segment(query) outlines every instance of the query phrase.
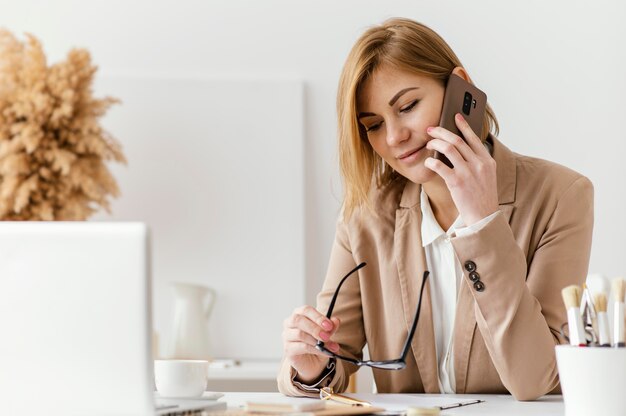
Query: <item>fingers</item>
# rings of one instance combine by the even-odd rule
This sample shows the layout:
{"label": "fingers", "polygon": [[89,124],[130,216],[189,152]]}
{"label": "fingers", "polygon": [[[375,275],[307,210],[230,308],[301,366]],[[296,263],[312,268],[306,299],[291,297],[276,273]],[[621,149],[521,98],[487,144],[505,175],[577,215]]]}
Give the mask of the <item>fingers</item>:
{"label": "fingers", "polygon": [[455,116],[455,122],[457,126],[463,135],[466,140],[468,145],[472,149],[475,154],[484,156],[489,154],[489,153],[484,146],[480,138],[472,129],[471,127],[464,117],[458,112]]}
{"label": "fingers", "polygon": [[[444,155],[448,158],[454,167],[461,167],[466,160],[462,155],[457,147],[461,145],[457,142],[463,140],[451,133],[449,133],[457,139],[447,137],[447,140],[435,138],[429,141],[426,146],[429,150],[435,150]],[[446,132],[441,131],[434,133],[430,134],[434,137],[440,135],[447,136]]]}
{"label": "fingers", "polygon": [[[450,168],[441,161],[432,157],[428,157],[424,162],[424,166],[432,170],[440,176],[441,176],[446,183],[450,187],[454,180],[455,176],[452,168]],[[452,162],[453,166],[456,163]]]}
{"label": "fingers", "polygon": [[318,340],[312,336],[308,333],[300,329],[294,328],[285,328],[283,332],[283,337],[284,341],[291,342],[303,342],[311,346],[315,346]]}
{"label": "fingers", "polygon": [[427,132],[433,139],[428,142],[426,147],[429,149],[436,150],[445,155],[450,160],[454,167],[461,167],[465,161],[471,163],[475,163],[476,155],[470,146],[459,136],[442,127],[432,127],[427,130]]}
{"label": "fingers", "polygon": [[296,342],[285,342],[285,353],[287,357],[293,357],[306,354],[322,356],[327,357],[328,356],[314,347],[306,343],[294,341]]}
{"label": "fingers", "polygon": [[285,332],[289,329],[298,330],[305,333],[315,340],[315,341],[320,340],[324,342],[328,342],[337,329],[340,322],[338,318],[328,319],[313,307],[306,305],[295,310],[290,317],[285,320],[284,325]]}
{"label": "fingers", "polygon": [[333,325],[332,321],[327,318],[323,315],[316,309],[308,305],[295,309],[294,314],[298,314],[302,315],[306,317],[310,320],[318,325],[322,329],[328,331],[333,331]]}
{"label": "fingers", "polygon": [[[318,340],[307,333],[299,329],[291,328],[286,328],[283,332],[283,340],[288,343],[291,342],[299,342],[307,344],[313,347],[317,344]],[[339,345],[335,342],[329,341],[324,343],[326,348],[332,351],[339,350]]]}
{"label": "fingers", "polygon": [[283,344],[286,357],[291,357],[291,359],[303,355],[327,356],[322,351],[318,350],[315,346],[319,340],[323,341],[326,349],[336,353],[340,351],[340,346],[336,342],[330,341],[331,336],[336,332],[340,324],[340,320],[335,317],[328,319],[313,307],[309,306],[303,306],[294,310],[291,316],[285,319],[283,326]]}

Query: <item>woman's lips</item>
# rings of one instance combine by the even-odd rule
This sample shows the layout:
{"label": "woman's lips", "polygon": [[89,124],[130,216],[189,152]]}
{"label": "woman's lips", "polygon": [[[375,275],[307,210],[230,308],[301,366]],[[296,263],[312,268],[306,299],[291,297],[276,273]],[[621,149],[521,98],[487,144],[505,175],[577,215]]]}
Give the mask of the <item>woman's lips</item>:
{"label": "woman's lips", "polygon": [[404,154],[397,158],[400,162],[405,163],[411,163],[417,160],[419,152],[426,147],[425,146],[425,145],[414,150]]}

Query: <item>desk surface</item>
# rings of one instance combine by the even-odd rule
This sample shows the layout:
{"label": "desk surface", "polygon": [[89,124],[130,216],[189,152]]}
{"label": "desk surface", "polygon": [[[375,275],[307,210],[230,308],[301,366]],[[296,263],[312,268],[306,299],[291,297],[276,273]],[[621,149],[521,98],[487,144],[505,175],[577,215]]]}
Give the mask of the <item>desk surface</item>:
{"label": "desk surface", "polygon": [[[564,416],[564,407],[562,396],[545,396],[536,401],[530,402],[519,402],[509,395],[473,395],[451,394],[447,395],[413,394],[400,395],[396,394],[348,394],[352,396],[369,401],[375,404],[381,404],[386,408],[397,406],[398,401],[406,398],[407,405],[418,406],[420,402],[426,403],[438,399],[448,402],[452,399],[459,402],[465,400],[482,399],[486,402],[443,411],[441,415],[487,415],[526,416],[530,415],[553,416]],[[243,406],[247,401],[266,402],[271,402],[284,396],[279,393],[232,393],[225,393],[225,397],[221,399],[228,403],[229,408]],[[386,402],[390,406],[384,406]]]}

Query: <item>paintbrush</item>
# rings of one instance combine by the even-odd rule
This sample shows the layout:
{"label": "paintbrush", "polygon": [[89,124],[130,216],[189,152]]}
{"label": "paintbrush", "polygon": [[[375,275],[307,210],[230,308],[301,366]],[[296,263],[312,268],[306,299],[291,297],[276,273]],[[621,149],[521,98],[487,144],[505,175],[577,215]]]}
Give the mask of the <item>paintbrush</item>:
{"label": "paintbrush", "polygon": [[570,345],[575,346],[583,346],[587,345],[584,329],[579,307],[581,296],[581,290],[579,286],[575,285],[571,285],[562,289],[562,297],[567,311]]}
{"label": "paintbrush", "polygon": [[612,294],[614,302],[613,337],[613,347],[622,347],[626,346],[624,336],[624,306],[625,282],[623,278],[617,277],[612,280]]}
{"label": "paintbrush", "polygon": [[594,301],[596,308],[596,316],[598,332],[598,342],[600,346],[606,347],[611,345],[610,336],[610,331],[608,322],[607,307],[607,298],[605,293],[597,293],[594,297]]}

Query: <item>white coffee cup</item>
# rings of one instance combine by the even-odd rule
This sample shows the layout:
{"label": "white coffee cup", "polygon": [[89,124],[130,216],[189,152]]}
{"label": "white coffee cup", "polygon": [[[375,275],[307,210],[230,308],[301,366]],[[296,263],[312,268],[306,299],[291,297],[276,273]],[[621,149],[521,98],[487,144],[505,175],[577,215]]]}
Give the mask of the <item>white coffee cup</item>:
{"label": "white coffee cup", "polygon": [[155,360],[154,365],[155,381],[156,389],[161,397],[178,398],[201,397],[206,389],[208,378],[208,361],[200,360]]}

